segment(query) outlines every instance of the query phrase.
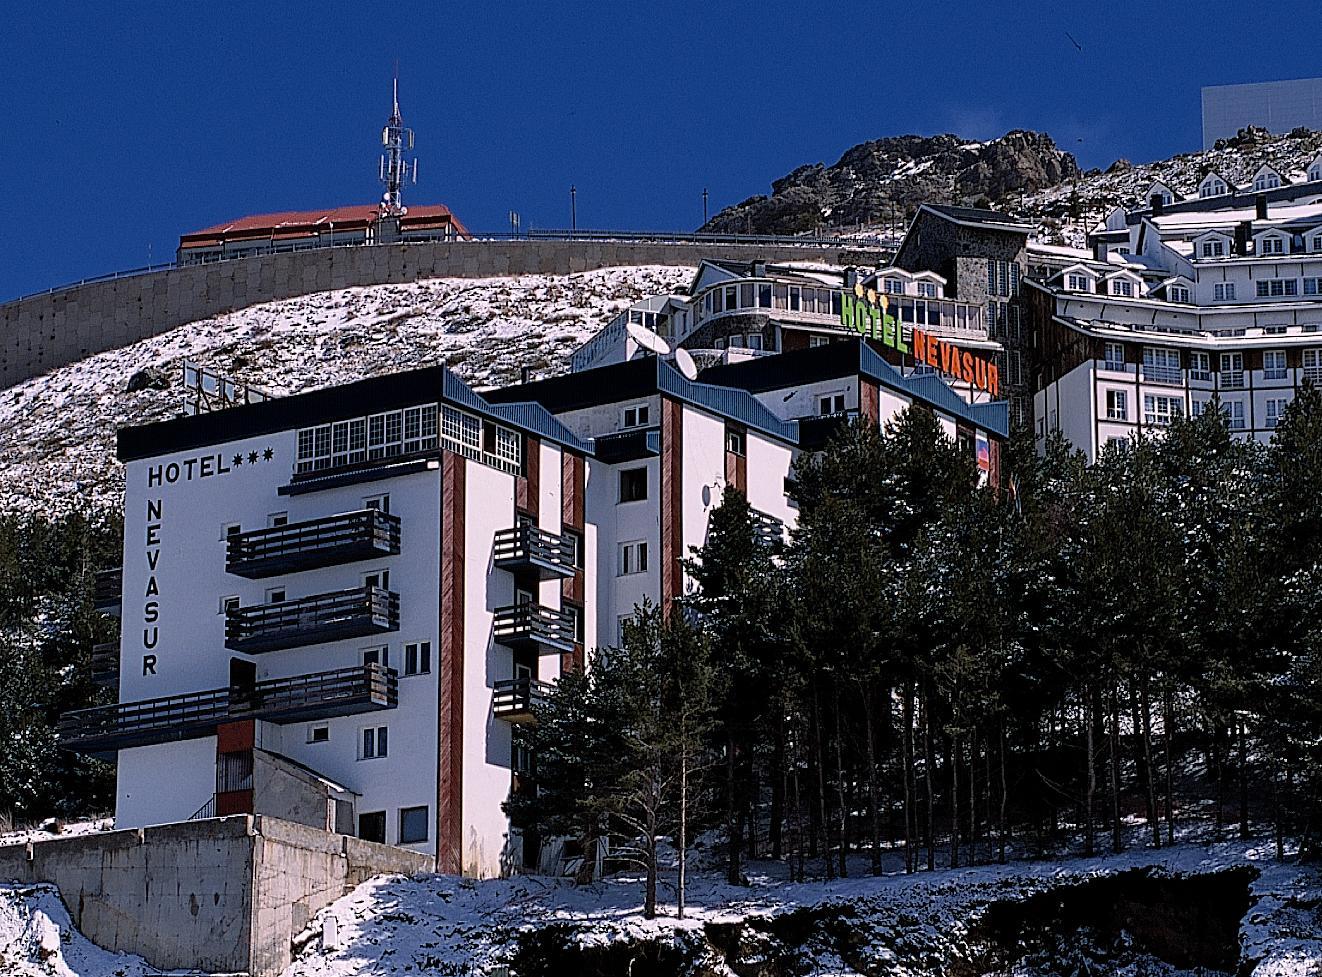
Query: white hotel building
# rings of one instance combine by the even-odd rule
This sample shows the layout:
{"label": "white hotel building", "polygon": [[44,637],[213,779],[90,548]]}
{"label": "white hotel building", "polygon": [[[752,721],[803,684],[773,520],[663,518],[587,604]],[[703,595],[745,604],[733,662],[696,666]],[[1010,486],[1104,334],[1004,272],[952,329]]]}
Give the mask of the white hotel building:
{"label": "white hotel building", "polygon": [[1092,235],[1093,260],[1082,260],[1024,286],[1024,300],[1036,346],[1035,433],[1039,443],[1054,429],[1093,459],[1106,443],[1166,427],[1174,416],[1199,415],[1217,395],[1233,431],[1244,438],[1269,439],[1285,407],[1303,382],[1322,383],[1322,160],[1312,160],[1299,183],[1260,171],[1254,184],[1264,188],[1244,195],[1215,173],[1204,177],[1197,197],[1179,203],[1167,186],[1154,186],[1151,208],[1128,214],[1117,212]]}
{"label": "white hotel building", "polygon": [[121,641],[101,655],[101,674],[119,691],[117,704],[69,713],[60,725],[63,746],[116,760],[116,826],[135,827],[233,813],[265,814],[434,854],[441,871],[485,877],[558,864],[559,850],[512,831],[500,806],[511,792],[532,787],[532,762],[514,751],[511,724],[533,719],[532,706],[565,669],[583,666],[587,648],[618,643],[621,624],[645,598],[666,607],[687,591],[681,561],[705,541],[708,517],[728,484],[744,491],[769,537],[795,522],[789,479],[796,454],[817,450],[842,419],[860,415],[881,423],[910,403],[930,410],[995,483],[1008,420],[1004,403],[970,405],[934,374],[904,376],[864,340],[853,338],[812,349],[715,367],[693,381],[670,361],[649,356],[478,395],[441,366],[124,430],[118,435],[126,482],[122,582],[100,605],[122,614]]}

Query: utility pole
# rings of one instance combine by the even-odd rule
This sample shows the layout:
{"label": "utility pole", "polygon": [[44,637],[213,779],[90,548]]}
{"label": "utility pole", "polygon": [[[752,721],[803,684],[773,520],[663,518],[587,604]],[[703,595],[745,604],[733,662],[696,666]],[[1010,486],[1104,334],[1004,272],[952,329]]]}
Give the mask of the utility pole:
{"label": "utility pole", "polygon": [[570,189],[571,205],[571,232],[576,230],[576,186],[572,184]]}
{"label": "utility pole", "polygon": [[709,220],[708,213],[708,199],[709,195],[707,187],[702,191],[703,205],[703,223],[705,227]]}

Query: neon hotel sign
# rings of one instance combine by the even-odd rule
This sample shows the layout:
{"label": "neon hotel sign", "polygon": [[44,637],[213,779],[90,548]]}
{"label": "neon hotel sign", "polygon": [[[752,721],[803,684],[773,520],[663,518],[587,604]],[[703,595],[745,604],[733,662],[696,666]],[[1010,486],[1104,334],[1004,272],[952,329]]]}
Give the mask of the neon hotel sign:
{"label": "neon hotel sign", "polygon": [[851,295],[849,291],[843,292],[840,322],[845,327],[877,341],[901,354],[912,355],[917,362],[930,366],[955,379],[964,381],[996,398],[999,394],[999,371],[997,366],[985,358],[929,334],[918,328],[908,329],[911,339],[906,343],[905,333],[907,328],[888,312],[890,302],[887,295],[856,284]]}

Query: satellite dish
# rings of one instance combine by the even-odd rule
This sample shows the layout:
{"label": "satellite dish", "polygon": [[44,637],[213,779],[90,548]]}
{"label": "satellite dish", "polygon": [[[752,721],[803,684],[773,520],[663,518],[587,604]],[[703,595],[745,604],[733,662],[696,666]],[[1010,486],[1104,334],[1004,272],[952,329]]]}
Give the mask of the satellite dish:
{"label": "satellite dish", "polygon": [[670,352],[670,347],[666,342],[653,332],[635,323],[629,323],[626,327],[627,335],[641,348],[649,351],[659,356],[667,356]]}
{"label": "satellite dish", "polygon": [[680,348],[674,349],[674,360],[675,364],[681,373],[689,380],[695,380],[697,376],[697,367],[691,355],[686,349]]}

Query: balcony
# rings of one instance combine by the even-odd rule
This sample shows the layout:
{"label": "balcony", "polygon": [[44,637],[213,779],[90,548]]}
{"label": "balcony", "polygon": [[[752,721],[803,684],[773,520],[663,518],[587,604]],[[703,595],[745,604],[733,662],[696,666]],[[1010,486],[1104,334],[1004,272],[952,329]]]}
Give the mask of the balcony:
{"label": "balcony", "polygon": [[536,603],[521,603],[495,609],[493,635],[495,641],[514,650],[530,650],[538,654],[555,654],[573,652],[575,643],[574,620],[567,611],[549,608]]}
{"label": "balcony", "polygon": [[123,575],[122,566],[110,569],[97,571],[94,580],[93,596],[95,611],[117,617],[121,616]]}
{"label": "balcony", "polygon": [[521,678],[510,680],[499,681],[494,684],[493,704],[493,715],[497,718],[513,723],[523,723],[535,721],[534,709],[543,705],[552,688],[549,684],[529,678]]}
{"label": "balcony", "polygon": [[497,568],[512,571],[529,571],[544,579],[573,577],[575,570],[576,557],[574,542],[567,537],[554,534],[540,529],[528,521],[514,528],[498,532],[495,537],[494,552],[494,564]]}
{"label": "balcony", "polygon": [[90,663],[91,679],[94,685],[113,688],[118,687],[120,661],[119,656],[120,647],[117,641],[93,645]]}
{"label": "balcony", "polygon": [[858,410],[848,410],[841,412],[806,417],[798,419],[800,438],[800,447],[805,451],[816,451],[824,449],[831,439],[846,428],[859,417]]}
{"label": "balcony", "polygon": [[750,519],[755,537],[761,546],[774,547],[784,542],[785,535],[783,522],[775,517],[756,509],[750,508]]}
{"label": "balcony", "polygon": [[659,456],[660,452],[660,429],[656,427],[641,428],[593,438],[595,459],[607,464],[615,464]]}
{"label": "balcony", "polygon": [[397,594],[374,585],[273,603],[230,609],[227,613],[225,647],[230,650],[253,654],[345,639],[371,636],[399,630],[399,599]]}
{"label": "balcony", "polygon": [[258,682],[250,688],[225,688],[66,712],[59,722],[60,746],[82,753],[107,754],[121,749],[211,736],[221,723],[245,719],[259,719],[279,724],[293,723],[395,708],[397,704],[397,673],[375,664]]}
{"label": "balcony", "polygon": [[1183,383],[1183,373],[1181,367],[1144,363],[1142,370],[1142,381],[1151,383],[1179,385]]}
{"label": "balcony", "polygon": [[1220,371],[1219,378],[1220,387],[1224,389],[1242,389],[1245,385],[1245,375],[1242,369],[1235,370],[1231,369]]}
{"label": "balcony", "polygon": [[348,513],[239,534],[227,538],[227,572],[251,579],[331,566],[400,553],[400,521],[398,517],[375,509],[366,509]]}

